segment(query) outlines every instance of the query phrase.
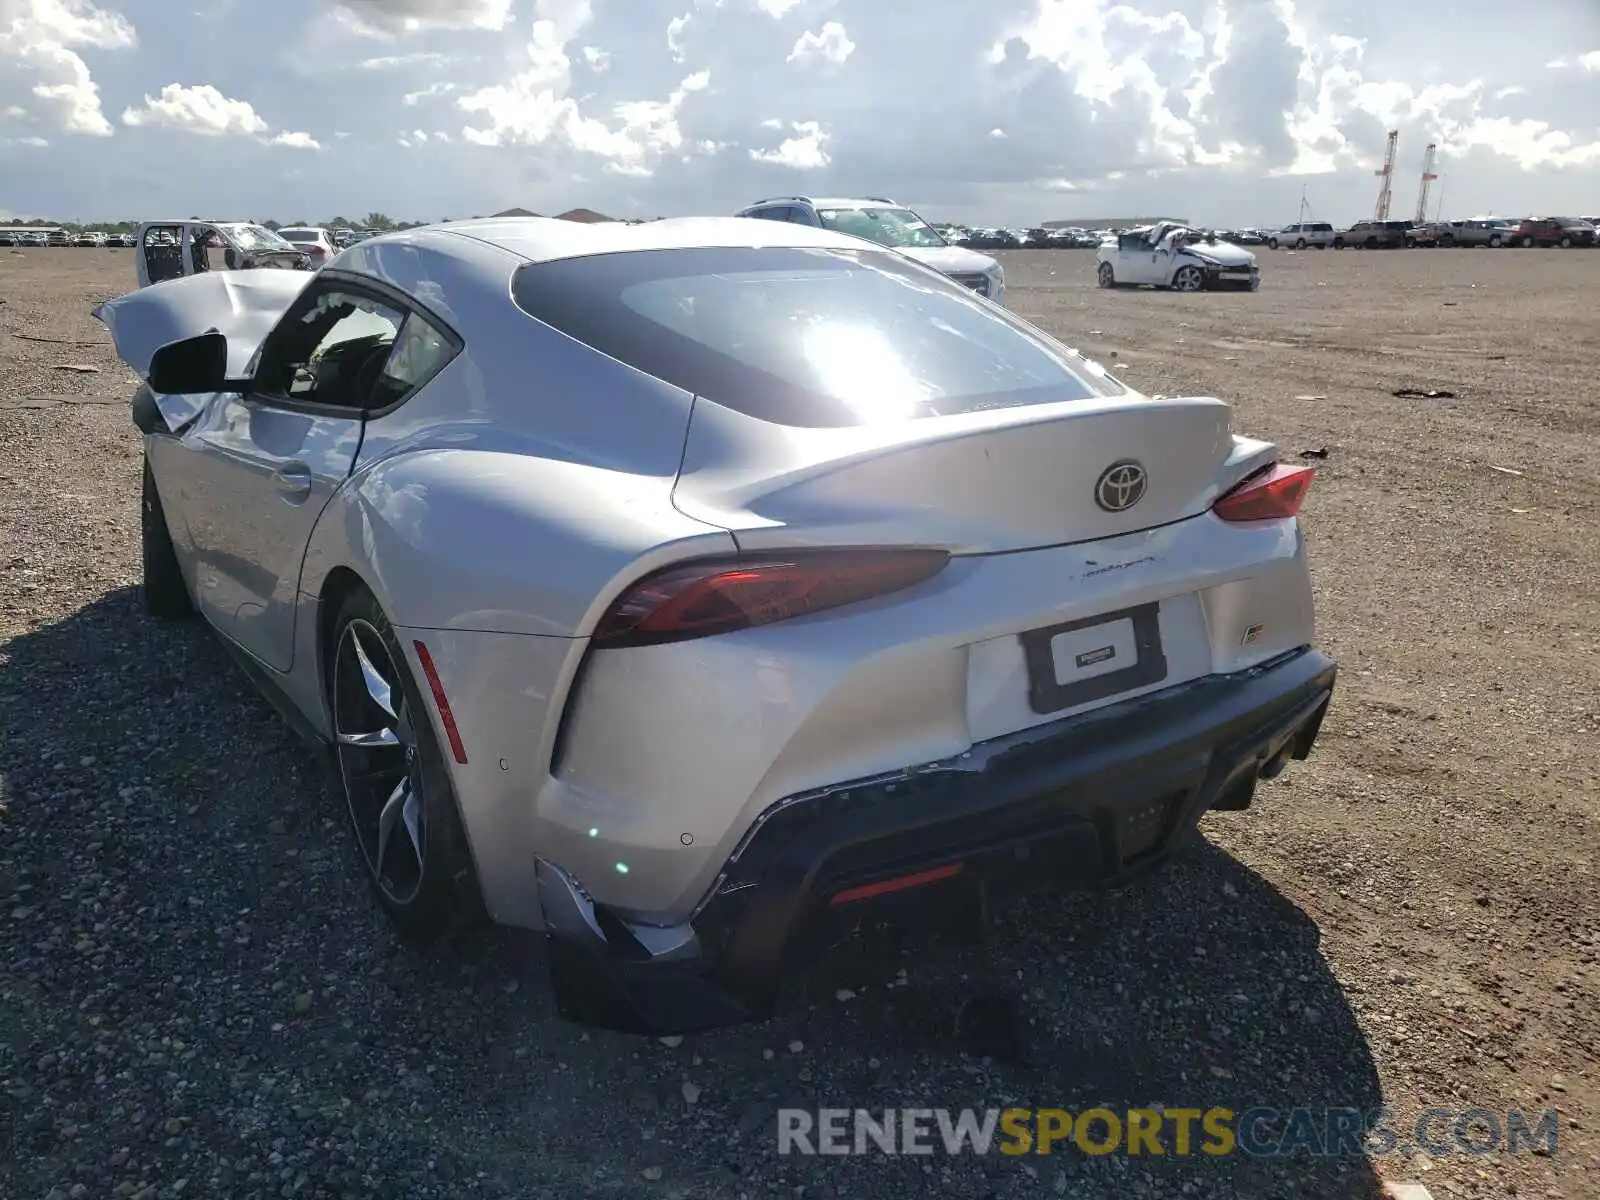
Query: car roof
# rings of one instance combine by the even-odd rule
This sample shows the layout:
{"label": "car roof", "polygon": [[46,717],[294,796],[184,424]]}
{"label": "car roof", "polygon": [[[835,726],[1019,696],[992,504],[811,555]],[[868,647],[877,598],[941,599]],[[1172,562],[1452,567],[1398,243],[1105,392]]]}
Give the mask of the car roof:
{"label": "car roof", "polygon": [[582,223],[543,217],[471,219],[379,236],[373,242],[409,239],[448,254],[455,239],[466,238],[493,245],[533,263],[601,254],[674,249],[713,248],[814,247],[861,249],[862,240],[808,225],[758,221],[737,217],[685,217],[630,224],[620,222]]}
{"label": "car roof", "polygon": [[278,232],[314,232],[321,233],[326,231],[323,227],[311,226],[289,226],[280,228]]}

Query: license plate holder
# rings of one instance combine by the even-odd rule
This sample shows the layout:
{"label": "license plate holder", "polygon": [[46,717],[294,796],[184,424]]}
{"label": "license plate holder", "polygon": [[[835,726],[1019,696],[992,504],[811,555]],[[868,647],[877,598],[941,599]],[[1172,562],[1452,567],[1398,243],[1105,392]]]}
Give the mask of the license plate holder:
{"label": "license plate holder", "polygon": [[[1169,670],[1161,642],[1157,601],[1030,631],[1019,635],[1024,652],[1029,683],[1029,703],[1034,712],[1041,715],[1092,702],[1165,680]],[[1114,666],[1118,660],[1128,661],[1127,666]]]}

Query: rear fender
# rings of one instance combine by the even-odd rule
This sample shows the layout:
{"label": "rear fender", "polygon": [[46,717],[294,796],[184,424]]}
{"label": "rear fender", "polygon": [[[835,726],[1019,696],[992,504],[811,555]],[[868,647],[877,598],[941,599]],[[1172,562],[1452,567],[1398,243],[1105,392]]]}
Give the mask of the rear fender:
{"label": "rear fender", "polygon": [[384,458],[355,474],[327,506],[314,529],[302,567],[300,592],[316,596],[333,569],[350,568],[375,592],[392,622],[408,626],[570,638],[584,636],[600,610],[628,580],[683,557],[730,552],[736,548],[729,533],[679,513],[671,504],[672,477],[640,476],[584,464],[516,453],[469,449],[419,449]]}

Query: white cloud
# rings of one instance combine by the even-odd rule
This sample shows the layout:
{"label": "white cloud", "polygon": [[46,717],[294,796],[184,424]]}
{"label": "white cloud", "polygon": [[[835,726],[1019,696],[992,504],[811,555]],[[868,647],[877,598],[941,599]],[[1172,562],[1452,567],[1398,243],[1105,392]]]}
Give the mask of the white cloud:
{"label": "white cloud", "polygon": [[173,83],[164,86],[158,96],[144,95],[144,105],[125,109],[121,117],[122,123],[129,126],[146,126],[177,130],[210,136],[240,135],[265,133],[269,127],[248,102],[228,98],[212,85],[206,84],[191,86]]}
{"label": "white cloud", "polygon": [[289,148],[316,151],[322,150],[322,145],[307,133],[287,130],[279,133],[269,140],[269,144]]}
{"label": "white cloud", "polygon": [[460,89],[461,84],[440,80],[421,89],[405,93],[401,99],[402,104],[409,107],[414,107],[424,100],[444,96],[454,92]]}
{"label": "white cloud", "polygon": [[800,4],[803,0],[757,0],[758,7],[774,19],[780,19]]}
{"label": "white cloud", "polygon": [[448,144],[453,140],[446,131],[437,131],[430,133],[419,128],[399,135],[397,139],[399,145],[409,148],[415,148],[429,144]]}
{"label": "white cloud", "polygon": [[514,0],[335,0],[335,13],[344,24],[360,34],[385,38],[414,34],[433,29],[458,29],[492,31],[502,31],[511,21]]}
{"label": "white cloud", "polygon": [[435,52],[418,52],[412,53],[374,57],[362,60],[357,64],[359,69],[373,71],[395,70],[420,66],[442,65],[451,61],[450,56]]}
{"label": "white cloud", "polygon": [[78,49],[120,50],[135,47],[137,40],[133,26],[119,14],[83,0],[0,0],[0,63],[7,64],[0,74],[0,100],[17,100],[4,106],[10,121],[37,126],[41,131],[108,137],[114,130],[102,111],[99,89]]}
{"label": "white cloud", "polygon": [[843,25],[838,22],[829,21],[818,32],[804,32],[796,41],[787,59],[791,63],[815,63],[822,62],[841,65],[850,57],[856,47],[849,37]]}
{"label": "white cloud", "polygon": [[651,177],[657,159],[684,151],[686,142],[676,118],[689,97],[708,88],[711,74],[703,70],[687,76],[662,100],[623,100],[613,103],[606,119],[584,113],[577,98],[569,95],[572,63],[565,47],[585,30],[592,16],[587,0],[540,0],[525,51],[528,64],[505,84],[484,88],[459,98],[456,103],[464,112],[481,115],[478,123],[463,127],[462,138],[479,146],[542,146],[552,143],[605,160],[605,170],[611,174],[639,178]]}
{"label": "white cloud", "polygon": [[583,46],[581,51],[585,60],[589,67],[596,71],[603,71],[609,68],[611,61],[611,55],[602,49],[592,46]]}
{"label": "white cloud", "polygon": [[666,30],[666,42],[674,62],[682,63],[685,59],[682,41],[683,34],[691,19],[691,14],[684,14],[671,19],[668,23]]}
{"label": "white cloud", "polygon": [[1551,168],[1582,167],[1600,164],[1600,140],[1584,143],[1576,142],[1570,134],[1555,128],[1545,121],[1527,119],[1519,120],[1498,117],[1477,119],[1456,132],[1441,148],[1441,153],[1460,158],[1474,149],[1485,149],[1512,161],[1529,171]]}
{"label": "white cloud", "polygon": [[1572,57],[1564,57],[1552,60],[1546,64],[1547,68],[1553,70],[1562,70],[1575,69],[1587,72],[1600,72],[1600,49]]}
{"label": "white cloud", "polygon": [[832,160],[824,147],[829,138],[817,121],[798,121],[790,124],[795,135],[784,140],[775,149],[767,150],[753,149],[748,153],[753,161],[799,170],[816,170],[827,166]]}

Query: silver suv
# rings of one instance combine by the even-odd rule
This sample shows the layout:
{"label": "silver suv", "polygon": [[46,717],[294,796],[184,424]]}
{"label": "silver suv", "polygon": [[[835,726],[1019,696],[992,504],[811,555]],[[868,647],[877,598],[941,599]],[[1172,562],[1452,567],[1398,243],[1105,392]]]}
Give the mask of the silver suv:
{"label": "silver suv", "polygon": [[899,251],[997,303],[1004,304],[1005,281],[1003,267],[993,257],[953,244],[912,210],[883,197],[853,198],[828,198],[785,196],[763,199],[738,212],[736,216],[805,224],[859,237]]}
{"label": "silver suv", "polygon": [[1286,246],[1295,249],[1304,249],[1311,247],[1326,249],[1334,244],[1336,233],[1333,224],[1326,222],[1308,221],[1289,225],[1267,237],[1268,245],[1272,250]]}

